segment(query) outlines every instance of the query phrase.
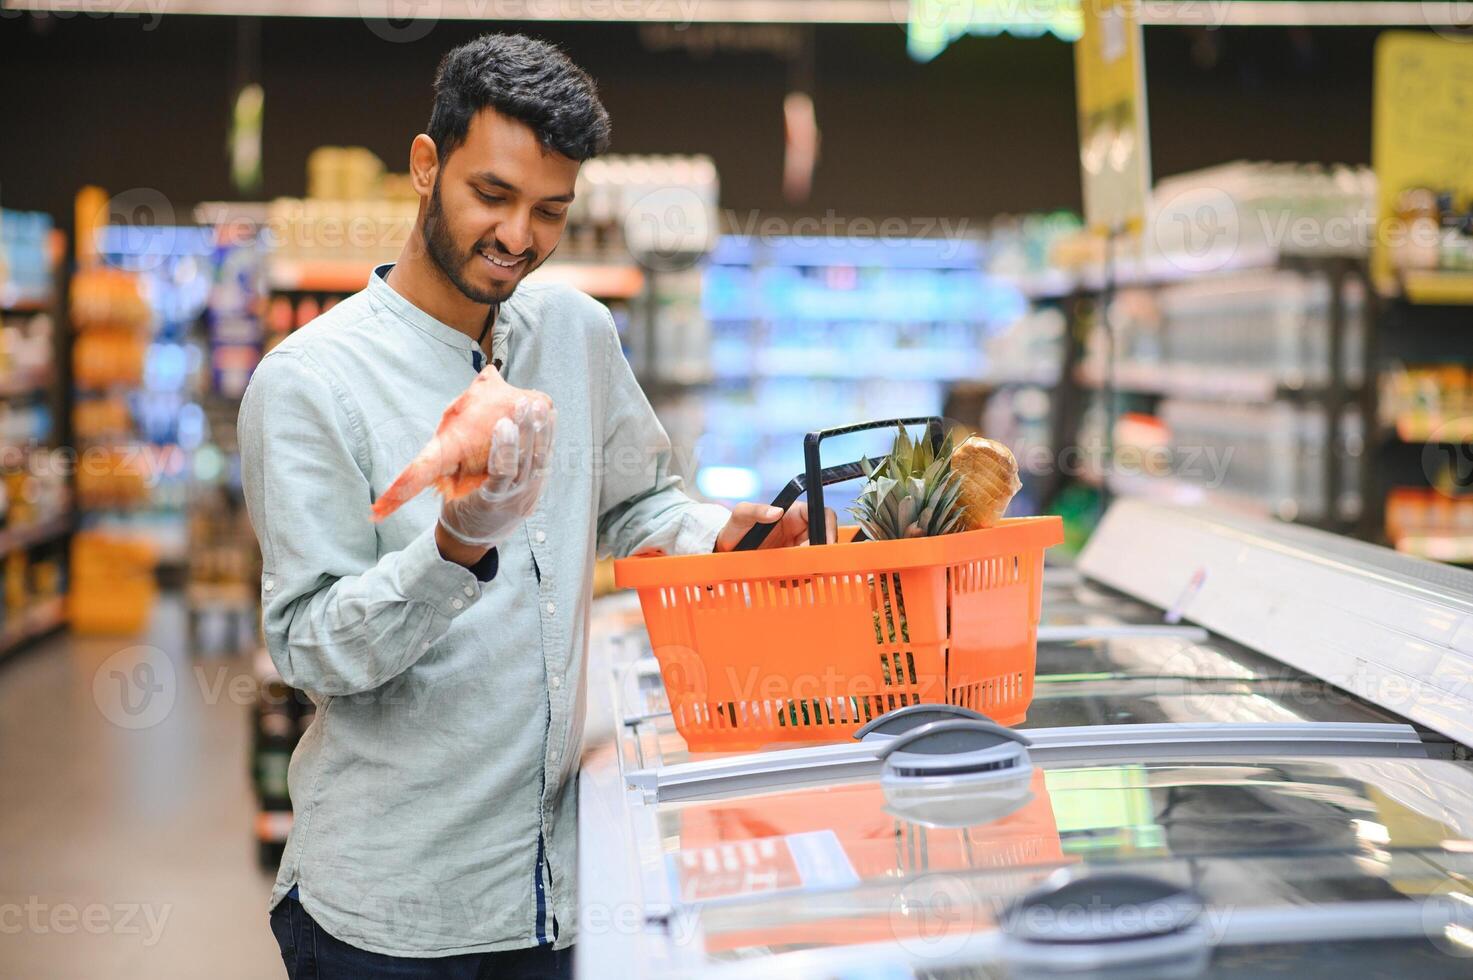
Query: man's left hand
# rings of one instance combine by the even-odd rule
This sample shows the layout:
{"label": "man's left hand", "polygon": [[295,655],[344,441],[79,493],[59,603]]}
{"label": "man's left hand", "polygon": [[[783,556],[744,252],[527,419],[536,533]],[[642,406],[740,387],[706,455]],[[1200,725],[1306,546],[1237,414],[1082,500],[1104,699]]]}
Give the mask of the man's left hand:
{"label": "man's left hand", "polygon": [[[779,508],[770,505],[755,503],[740,503],[734,508],[730,519],[717,535],[715,552],[731,552],[754,525],[778,522],[761,545],[761,549],[809,545],[808,504],[800,500],[784,512]],[[825,543],[834,543],[837,539],[837,523],[835,511],[825,507]]]}

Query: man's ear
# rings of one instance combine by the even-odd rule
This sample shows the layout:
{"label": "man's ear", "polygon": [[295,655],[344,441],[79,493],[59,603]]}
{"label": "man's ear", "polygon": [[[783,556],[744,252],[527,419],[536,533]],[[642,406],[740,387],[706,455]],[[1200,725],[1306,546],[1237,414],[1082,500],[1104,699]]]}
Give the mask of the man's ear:
{"label": "man's ear", "polygon": [[420,197],[429,197],[434,187],[439,165],[438,153],[433,139],[426,134],[421,133],[415,137],[411,145],[410,158],[410,174],[412,186]]}

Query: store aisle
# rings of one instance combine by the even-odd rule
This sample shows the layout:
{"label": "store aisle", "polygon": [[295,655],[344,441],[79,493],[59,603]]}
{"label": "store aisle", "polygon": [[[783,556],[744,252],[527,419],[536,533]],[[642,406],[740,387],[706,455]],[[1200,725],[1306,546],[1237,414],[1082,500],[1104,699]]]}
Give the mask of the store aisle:
{"label": "store aisle", "polygon": [[185,651],[185,611],[176,599],[156,604],[149,635],[138,642],[60,636],[0,667],[0,776],[5,786],[0,824],[0,978],[236,978],[258,980],[282,975],[280,960],[266,925],[265,903],[270,881],[257,867],[252,831],[254,805],[247,770],[248,715],[252,688],[247,658],[190,662]]}

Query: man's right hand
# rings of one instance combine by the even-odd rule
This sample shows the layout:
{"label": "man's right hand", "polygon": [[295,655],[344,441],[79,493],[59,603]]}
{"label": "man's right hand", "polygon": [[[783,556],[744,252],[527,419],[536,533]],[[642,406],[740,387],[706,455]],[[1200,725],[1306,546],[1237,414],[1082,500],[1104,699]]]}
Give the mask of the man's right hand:
{"label": "man's right hand", "polygon": [[460,564],[473,565],[491,549],[505,541],[534,510],[543,487],[550,459],[557,412],[538,399],[520,399],[513,417],[497,422],[488,456],[488,476],[481,486],[465,497],[443,502],[436,540],[444,557]]}

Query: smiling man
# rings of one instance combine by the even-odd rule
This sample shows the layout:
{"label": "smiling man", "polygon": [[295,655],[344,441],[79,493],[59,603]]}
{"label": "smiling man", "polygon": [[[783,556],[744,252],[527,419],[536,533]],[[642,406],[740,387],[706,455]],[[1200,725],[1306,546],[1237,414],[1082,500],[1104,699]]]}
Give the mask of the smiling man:
{"label": "smiling man", "polygon": [[[292,759],[289,779],[296,817],[271,900],[271,925],[291,977],[555,977],[569,975],[575,924],[576,775],[584,715],[583,671],[594,555],[729,550],[757,522],[778,520],[774,508],[744,503],[733,511],[689,499],[671,470],[670,443],[628,368],[608,309],[575,289],[523,280],[557,248],[581,162],[605,150],[611,127],[591,79],[554,48],[522,36],[488,35],[450,52],[440,66],[429,128],[410,147],[411,177],[421,199],[415,231],[397,263],[374,270],[367,287],[288,338],[261,361],[242,404],[239,429],[246,499],[263,553],[262,600],[266,645],[284,681],[311,694],[320,709]],[[489,361],[514,386],[547,392],[556,414],[526,409],[497,443],[481,489],[452,503],[424,493],[376,525],[369,507],[432,434],[443,411]],[[791,509],[763,547],[805,542],[807,511]]]}

